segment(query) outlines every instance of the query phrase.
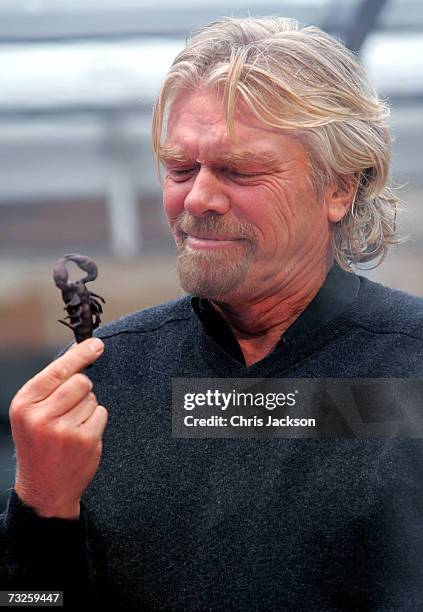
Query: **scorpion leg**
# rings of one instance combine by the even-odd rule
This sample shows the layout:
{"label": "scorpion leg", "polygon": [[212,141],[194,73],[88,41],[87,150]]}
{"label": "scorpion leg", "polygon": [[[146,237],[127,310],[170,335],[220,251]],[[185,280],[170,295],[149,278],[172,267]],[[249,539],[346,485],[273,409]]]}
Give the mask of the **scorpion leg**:
{"label": "scorpion leg", "polygon": [[104,312],[103,311],[102,307],[100,303],[93,299],[91,299],[90,302],[91,307],[100,313]]}
{"label": "scorpion leg", "polygon": [[98,327],[98,326],[101,322],[100,316],[101,310],[101,306],[94,302],[94,300],[90,300],[90,306],[92,319],[94,316],[95,322],[93,322],[94,327]]}
{"label": "scorpion leg", "polygon": [[92,322],[93,329],[97,328],[99,325],[101,321],[99,316],[98,313],[93,313],[94,318],[96,318]]}
{"label": "scorpion leg", "polygon": [[65,318],[66,319],[73,320],[75,323],[75,320],[77,324],[80,325],[82,321],[81,316],[81,312],[77,312],[77,313],[68,314]]}
{"label": "scorpion leg", "polygon": [[80,324],[76,323],[68,323],[62,320],[58,320],[58,322],[60,322],[69,328],[73,330]]}
{"label": "scorpion leg", "polygon": [[98,298],[101,299],[102,302],[105,303],[105,301],[103,297],[95,293],[90,291],[90,295]]}
{"label": "scorpion leg", "polygon": [[[66,319],[70,319],[68,320],[76,319],[76,316],[74,315],[69,315],[64,318]],[[81,324],[81,317],[78,315],[77,314],[78,318],[77,323],[80,324]]]}

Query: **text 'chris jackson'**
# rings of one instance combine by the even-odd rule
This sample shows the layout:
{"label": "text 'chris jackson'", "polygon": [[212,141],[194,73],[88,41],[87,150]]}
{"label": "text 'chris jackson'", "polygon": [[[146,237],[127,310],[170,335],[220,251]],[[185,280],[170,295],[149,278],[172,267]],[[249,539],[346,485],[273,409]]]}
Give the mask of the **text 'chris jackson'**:
{"label": "text 'chris jackson'", "polygon": [[256,416],[249,418],[244,417],[239,415],[235,415],[228,419],[224,417],[214,415],[207,418],[198,418],[188,414],[184,419],[184,425],[190,427],[225,427],[229,426],[238,427],[315,427],[317,421],[312,418],[291,418],[289,415],[279,419],[275,418],[270,415],[265,419]]}

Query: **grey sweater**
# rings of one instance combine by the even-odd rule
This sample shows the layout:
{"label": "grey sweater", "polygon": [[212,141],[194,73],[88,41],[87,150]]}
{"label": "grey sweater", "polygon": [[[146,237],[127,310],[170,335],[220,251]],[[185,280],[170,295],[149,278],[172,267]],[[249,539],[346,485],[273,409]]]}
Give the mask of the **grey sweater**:
{"label": "grey sweater", "polygon": [[171,418],[171,377],[312,377],[421,377],[423,369],[423,299],[379,285],[360,276],[360,291],[351,304],[335,318],[277,347],[270,355],[248,368],[235,360],[210,338],[192,309],[189,296],[123,317],[97,331],[106,344],[104,355],[88,370],[99,402],[109,409],[109,421],[104,434],[102,464],[82,498],[80,520],[41,519],[12,492],[5,513],[1,518],[1,588],[64,589],[65,607],[72,609],[88,598],[98,606],[118,605],[127,610],[331,611],[336,610],[418,611],[423,609],[423,441],[416,439],[319,440],[305,439],[172,439]]}

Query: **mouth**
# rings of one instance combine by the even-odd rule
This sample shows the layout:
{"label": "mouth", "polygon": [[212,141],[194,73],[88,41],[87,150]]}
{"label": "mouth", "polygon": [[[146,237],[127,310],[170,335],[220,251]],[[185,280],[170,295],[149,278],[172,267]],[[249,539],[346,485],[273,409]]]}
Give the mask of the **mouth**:
{"label": "mouth", "polygon": [[194,249],[207,248],[221,248],[225,246],[232,246],[244,240],[242,238],[230,236],[221,236],[217,234],[192,234],[184,233],[184,240],[185,244]]}

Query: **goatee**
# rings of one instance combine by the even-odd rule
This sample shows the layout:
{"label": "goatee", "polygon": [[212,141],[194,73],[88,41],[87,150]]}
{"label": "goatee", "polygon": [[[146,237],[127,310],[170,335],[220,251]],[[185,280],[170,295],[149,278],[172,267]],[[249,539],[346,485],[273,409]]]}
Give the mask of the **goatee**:
{"label": "goatee", "polygon": [[[187,293],[206,298],[217,298],[237,291],[244,282],[251,263],[255,260],[256,244],[256,235],[252,226],[235,220],[230,222],[217,215],[205,217],[191,217],[184,211],[175,221],[173,230],[179,254],[177,260],[177,271],[182,287]],[[218,236],[228,236],[237,238],[237,242],[217,249],[203,249],[190,247],[187,243],[187,237],[190,233],[198,235],[214,234]]]}

